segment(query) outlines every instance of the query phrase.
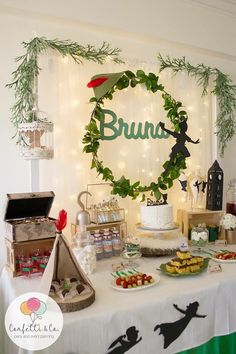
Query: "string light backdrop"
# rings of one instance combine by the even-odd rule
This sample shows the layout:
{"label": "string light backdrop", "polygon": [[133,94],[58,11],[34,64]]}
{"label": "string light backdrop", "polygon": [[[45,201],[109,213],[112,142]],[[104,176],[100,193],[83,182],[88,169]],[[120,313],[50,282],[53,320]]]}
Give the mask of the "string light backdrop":
{"label": "string light backdrop", "polygon": [[[40,104],[48,114],[55,126],[54,140],[55,156],[53,160],[40,160],[40,190],[53,190],[56,195],[52,213],[56,215],[59,209],[63,208],[68,211],[69,223],[75,221],[75,215],[79,208],[77,204],[77,196],[79,192],[87,189],[87,184],[103,182],[94,170],[90,170],[91,159],[89,155],[82,153],[83,145],[84,127],[88,123],[93,107],[89,100],[93,95],[92,89],[87,89],[87,84],[93,75],[110,72],[119,72],[125,70],[135,71],[140,68],[146,73],[151,72],[158,73],[158,64],[138,62],[127,60],[125,65],[117,65],[110,63],[103,65],[87,63],[78,67],[71,59],[58,57],[55,53],[40,57],[40,67],[44,70],[40,73],[39,88],[39,98]],[[191,155],[187,160],[187,173],[200,173],[203,177],[212,162],[214,139],[212,117],[212,96],[201,97],[201,90],[197,85],[195,79],[189,77],[183,72],[174,77],[171,71],[166,70],[160,74],[160,81],[174,98],[181,101],[189,115],[188,126],[188,135],[194,140],[200,138],[200,144],[196,145],[186,143]],[[127,140],[123,135],[114,140],[101,142],[99,156],[106,166],[110,167],[114,173],[116,179],[124,175],[134,181],[140,180],[143,185],[155,180],[163,169],[162,165],[167,159],[175,140],[171,136],[167,139]],[[161,121],[166,123],[166,127],[171,128],[163,108],[163,101],[159,94],[148,93],[145,88],[139,86],[133,89],[130,88],[116,92],[112,101],[106,100],[105,107],[115,112],[118,118],[122,117],[127,123],[148,121],[156,125]],[[124,199],[118,197],[120,206],[125,208],[129,231],[133,231],[139,219],[140,200],[133,200],[129,197]],[[176,208],[187,207],[184,196],[178,180],[174,182],[174,186],[168,193],[168,201]],[[93,197],[88,203],[95,202],[100,203],[108,194],[108,186],[94,186],[91,190]]]}

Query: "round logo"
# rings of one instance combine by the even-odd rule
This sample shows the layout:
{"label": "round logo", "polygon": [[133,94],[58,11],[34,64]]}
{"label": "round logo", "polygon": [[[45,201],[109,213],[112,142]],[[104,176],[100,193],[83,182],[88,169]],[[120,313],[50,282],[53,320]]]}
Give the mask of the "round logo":
{"label": "round logo", "polygon": [[9,306],[6,312],[5,319],[5,325],[6,331],[10,339],[20,348],[28,350],[39,350],[44,349],[52,345],[57,340],[61,333],[63,326],[63,315],[57,303],[53,299],[42,293],[33,292],[31,293],[26,293],[16,298]]}

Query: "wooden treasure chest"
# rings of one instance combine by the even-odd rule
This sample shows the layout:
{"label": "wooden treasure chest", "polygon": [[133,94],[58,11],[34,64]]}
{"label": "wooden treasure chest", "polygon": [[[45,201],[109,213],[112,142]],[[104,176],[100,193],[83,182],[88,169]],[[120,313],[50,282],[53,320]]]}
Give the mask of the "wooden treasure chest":
{"label": "wooden treasure chest", "polygon": [[[21,258],[27,259],[32,258],[32,253],[37,250],[40,254],[40,258],[47,255],[49,257],[54,244],[55,238],[50,238],[23,242],[12,242],[5,238],[5,242],[7,255],[7,263],[8,269],[14,278],[15,277],[24,275],[21,270],[20,263]],[[39,271],[38,266],[34,264],[34,266],[30,273],[38,273]]]}
{"label": "wooden treasure chest", "polygon": [[54,193],[50,190],[49,192],[29,193],[25,193],[7,194],[7,202],[5,216],[5,237],[12,242],[21,242],[51,238],[55,238],[56,227],[54,223],[55,219],[48,217],[54,198]]}

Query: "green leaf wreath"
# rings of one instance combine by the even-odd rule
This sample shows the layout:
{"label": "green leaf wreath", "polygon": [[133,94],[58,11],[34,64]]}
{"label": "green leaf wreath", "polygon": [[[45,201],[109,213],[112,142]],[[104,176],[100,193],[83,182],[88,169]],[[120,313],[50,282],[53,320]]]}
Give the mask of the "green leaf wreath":
{"label": "green leaf wreath", "polygon": [[116,48],[114,49],[110,48],[110,45],[104,42],[101,47],[97,49],[91,45],[83,46],[75,42],[67,40],[60,40],[56,39],[50,40],[43,37],[35,37],[29,42],[23,42],[23,45],[26,50],[26,53],[16,58],[15,61],[20,63],[17,69],[12,73],[13,81],[5,86],[15,89],[15,97],[16,101],[12,108],[12,113],[11,120],[16,129],[15,136],[19,137],[17,143],[22,144],[22,137],[18,133],[18,126],[22,123],[29,123],[35,120],[36,116],[32,113],[38,98],[35,89],[36,81],[41,69],[38,65],[38,60],[39,54],[50,49],[54,50],[63,56],[71,57],[78,65],[85,60],[93,61],[102,64],[108,57],[116,63],[120,63],[124,62],[119,57],[120,49]]}
{"label": "green leaf wreath", "polygon": [[185,60],[185,57],[171,59],[168,55],[165,60],[159,53],[158,58],[160,62],[160,72],[167,68],[171,68],[175,74],[182,71],[186,71],[191,76],[195,77],[199,85],[203,87],[202,96],[208,94],[209,90],[209,86],[212,86],[212,80],[214,87],[210,92],[216,95],[218,103],[219,109],[216,122],[217,134],[219,138],[220,155],[223,156],[227,144],[233,137],[236,133],[236,119],[235,115],[236,105],[236,85],[233,85],[230,77],[216,68],[212,68],[203,64],[199,64],[194,66]]}
{"label": "green leaf wreath", "polygon": [[[98,154],[100,143],[100,132],[97,124],[104,119],[104,115],[103,106],[106,99],[112,100],[114,93],[118,90],[122,90],[129,87],[133,88],[139,85],[144,85],[149,92],[155,93],[159,91],[161,94],[164,102],[163,106],[172,125],[175,132],[180,131],[180,123],[188,119],[187,113],[183,109],[182,103],[176,100],[167,92],[165,90],[163,85],[159,83],[159,77],[153,73],[146,74],[143,70],[138,70],[136,74],[130,71],[125,71],[115,85],[110,89],[100,98],[93,97],[89,100],[95,104],[89,123],[86,127],[86,132],[83,140],[84,148],[84,152],[91,154],[92,158],[91,168],[96,170],[103,180],[111,183],[112,189],[112,194],[117,194],[124,198],[124,197],[129,196],[135,199],[142,193],[142,201],[145,201],[145,193],[148,192],[158,200],[166,200],[166,189],[173,187],[173,181],[180,176],[181,170],[186,169],[185,157],[180,151],[170,165],[170,161],[168,159],[163,165],[164,170],[160,175],[155,182],[151,182],[150,185],[141,186],[140,181],[132,182],[124,176],[116,180],[111,169],[105,166],[103,162],[99,159]],[[168,173],[166,173],[167,169],[168,165]]]}

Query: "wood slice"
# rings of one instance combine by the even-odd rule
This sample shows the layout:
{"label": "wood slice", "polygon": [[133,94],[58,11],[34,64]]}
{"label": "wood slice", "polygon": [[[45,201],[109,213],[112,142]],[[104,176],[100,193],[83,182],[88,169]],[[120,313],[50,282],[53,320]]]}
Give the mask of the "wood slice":
{"label": "wood slice", "polygon": [[75,297],[71,299],[67,300],[63,300],[56,298],[53,295],[52,297],[57,303],[63,313],[78,311],[83,309],[91,305],[95,300],[95,291],[88,285],[91,291],[91,293],[90,294],[82,295],[78,295]]}

